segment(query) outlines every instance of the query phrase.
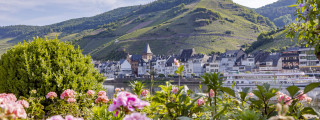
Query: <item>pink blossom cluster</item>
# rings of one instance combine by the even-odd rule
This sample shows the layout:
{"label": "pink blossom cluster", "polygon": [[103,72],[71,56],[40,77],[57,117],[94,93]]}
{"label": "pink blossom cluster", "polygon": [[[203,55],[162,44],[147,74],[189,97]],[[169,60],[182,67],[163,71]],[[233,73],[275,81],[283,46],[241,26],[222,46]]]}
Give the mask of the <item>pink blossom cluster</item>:
{"label": "pink blossom cluster", "polygon": [[68,89],[64,91],[60,96],[61,100],[62,99],[74,98],[75,97],[74,94],[75,96],[75,91],[70,89]]}
{"label": "pink blossom cluster", "polygon": [[109,100],[107,96],[98,96],[98,97],[95,101],[95,103],[99,103],[104,102],[102,103],[107,103]]}
{"label": "pink blossom cluster", "polygon": [[118,116],[119,112],[119,109],[120,111],[122,106],[123,108],[127,110],[124,111],[135,111],[135,109],[143,109],[143,107],[148,106],[151,104],[138,98],[138,96],[133,94],[129,92],[124,91],[119,93],[118,93],[116,98],[113,99],[113,103],[109,106],[108,111],[113,111],[117,110],[115,116]]}
{"label": "pink blossom cluster", "polygon": [[15,103],[21,104],[24,108],[29,108],[29,103],[27,101],[23,100],[19,100]]}
{"label": "pink blossom cluster", "polygon": [[129,115],[127,115],[122,119],[125,120],[149,120],[151,119],[147,117],[146,114],[137,113],[133,113]]}
{"label": "pink blossom cluster", "polygon": [[145,90],[142,91],[141,94],[144,98],[145,97],[148,95],[149,91],[145,89]]}
{"label": "pink blossom cluster", "polygon": [[303,91],[299,91],[300,93],[298,95],[298,100],[308,102],[310,103],[312,100],[312,98],[307,96],[306,93],[305,95]]}
{"label": "pink blossom cluster", "polygon": [[174,62],[177,67],[180,67],[180,63],[179,60],[175,59],[174,58]]}
{"label": "pink blossom cluster", "polygon": [[205,101],[201,98],[197,100],[197,106],[200,106],[204,105]]}
{"label": "pink blossom cluster", "polygon": [[176,87],[173,87],[171,91],[171,92],[175,94],[180,90]]}
{"label": "pink blossom cluster", "polygon": [[3,113],[7,116],[11,116],[14,120],[15,119],[21,118],[26,119],[27,117],[26,111],[23,109],[29,107],[29,103],[27,101],[23,100],[16,101],[17,99],[15,95],[13,94],[9,94],[4,93],[0,94],[0,108],[4,109],[5,113]]}
{"label": "pink blossom cluster", "polygon": [[54,92],[49,92],[46,96],[47,99],[53,99],[57,97],[57,94]]}
{"label": "pink blossom cluster", "polygon": [[104,91],[99,91],[98,94],[98,96],[106,96],[106,92]]}
{"label": "pink blossom cluster", "polygon": [[251,92],[249,93],[248,94],[249,98],[251,98],[255,95]]}
{"label": "pink blossom cluster", "polygon": [[106,97],[106,92],[104,91],[99,91],[98,93],[98,97],[95,101],[95,103],[102,103],[100,102],[107,103],[109,100],[107,96]]}
{"label": "pink blossom cluster", "polygon": [[66,117],[64,118],[60,115],[55,115],[57,116],[53,116],[47,119],[48,120],[83,120],[83,118],[78,118],[74,117],[71,115],[64,116]]}
{"label": "pink blossom cluster", "polygon": [[88,90],[87,93],[87,95],[93,97],[95,93],[96,92],[92,90]]}
{"label": "pink blossom cluster", "polygon": [[276,94],[277,94],[278,101],[279,103],[283,101],[284,101],[285,104],[290,105],[292,102],[292,98],[289,96],[281,92],[277,92]]}

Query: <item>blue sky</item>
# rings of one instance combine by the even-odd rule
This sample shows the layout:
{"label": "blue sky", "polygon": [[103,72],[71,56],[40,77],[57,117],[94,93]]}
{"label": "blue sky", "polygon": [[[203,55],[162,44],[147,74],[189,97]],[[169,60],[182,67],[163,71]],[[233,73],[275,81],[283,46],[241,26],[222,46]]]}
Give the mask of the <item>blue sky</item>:
{"label": "blue sky", "polygon": [[[85,17],[93,16],[116,8],[121,7],[133,5],[146,4],[155,0],[0,0],[0,26],[15,25],[46,25],[55,23],[63,21],[74,18]],[[276,1],[278,0],[232,0],[236,3],[252,8],[257,8]]]}

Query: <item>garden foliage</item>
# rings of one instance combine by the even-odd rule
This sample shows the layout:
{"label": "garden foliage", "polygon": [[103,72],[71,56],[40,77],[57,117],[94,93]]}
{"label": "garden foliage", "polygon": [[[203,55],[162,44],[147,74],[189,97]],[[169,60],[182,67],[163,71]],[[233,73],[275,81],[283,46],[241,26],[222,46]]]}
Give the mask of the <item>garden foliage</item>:
{"label": "garden foliage", "polygon": [[57,39],[50,40],[46,38],[36,38],[31,42],[25,42],[14,46],[1,56],[0,63],[0,93],[6,92],[9,93],[13,93],[19,96],[29,96],[29,91],[33,90],[37,90],[38,96],[45,96],[48,92],[53,91],[57,92],[58,94],[62,93],[64,89],[72,89],[79,93],[84,92],[90,89],[95,90],[102,89],[102,85],[101,83],[104,79],[101,74],[99,74],[98,70],[94,68],[90,56],[83,55],[81,49],[75,49],[72,44],[61,42]]}

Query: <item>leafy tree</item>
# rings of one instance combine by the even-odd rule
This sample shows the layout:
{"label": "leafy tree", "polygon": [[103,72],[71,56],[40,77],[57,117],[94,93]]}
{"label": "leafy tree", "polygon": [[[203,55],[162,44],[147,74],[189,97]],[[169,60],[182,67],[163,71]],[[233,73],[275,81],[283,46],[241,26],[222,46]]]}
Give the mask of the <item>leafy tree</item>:
{"label": "leafy tree", "polygon": [[91,57],[83,55],[81,49],[75,49],[72,44],[61,42],[57,39],[50,40],[46,38],[42,38],[36,37],[33,42],[28,42],[20,43],[14,46],[1,56],[0,65],[0,93],[5,92],[9,93],[13,93],[20,96],[28,96],[29,91],[34,90],[34,89],[38,91],[37,94],[43,96],[47,94],[48,92],[53,91],[57,92],[59,94],[63,92],[63,90],[69,89],[73,89],[78,93],[83,93],[90,89],[95,90],[102,89],[102,85],[101,83],[104,79],[97,69],[96,70],[91,62]]}
{"label": "leafy tree", "polygon": [[304,43],[306,43],[306,46],[310,46],[315,47],[315,53],[320,61],[320,13],[320,1],[318,0],[307,0],[309,1],[303,0],[298,0],[297,4],[290,6],[292,7],[296,7],[296,13],[297,19],[296,17],[297,24],[293,23],[286,28],[287,33],[287,37],[291,37],[291,41],[297,34],[299,42]]}

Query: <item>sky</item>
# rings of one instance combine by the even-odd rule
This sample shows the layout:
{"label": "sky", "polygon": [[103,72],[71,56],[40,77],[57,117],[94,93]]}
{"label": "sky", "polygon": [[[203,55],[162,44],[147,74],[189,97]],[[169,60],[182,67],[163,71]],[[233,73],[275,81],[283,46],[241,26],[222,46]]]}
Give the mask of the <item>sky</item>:
{"label": "sky", "polygon": [[[17,25],[47,25],[75,18],[85,17],[89,17],[120,7],[135,5],[145,4],[149,3],[155,0],[0,0],[0,26]],[[233,0],[235,3],[252,8],[257,8],[274,2],[278,0]]]}

